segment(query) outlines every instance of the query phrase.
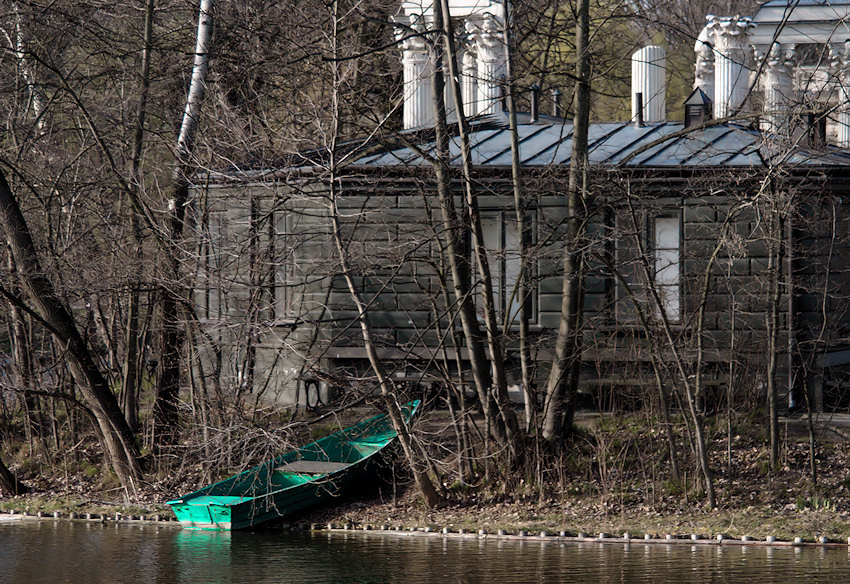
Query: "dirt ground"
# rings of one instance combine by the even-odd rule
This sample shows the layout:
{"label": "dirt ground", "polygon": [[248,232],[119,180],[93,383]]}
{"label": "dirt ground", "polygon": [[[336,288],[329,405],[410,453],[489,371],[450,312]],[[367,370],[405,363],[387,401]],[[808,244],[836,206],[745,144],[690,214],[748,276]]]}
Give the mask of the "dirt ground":
{"label": "dirt ground", "polygon": [[[692,472],[676,485],[664,479],[667,448],[659,430],[652,428],[637,429],[626,419],[588,413],[579,418],[583,439],[576,443],[576,462],[565,462],[560,478],[545,481],[547,488],[525,487],[519,477],[508,492],[480,482],[459,490],[447,484],[446,501],[434,509],[425,509],[413,485],[403,476],[357,495],[289,519],[292,523],[415,528],[420,527],[517,532],[548,532],[630,534],[717,536],[792,539],[798,536],[812,542],[823,536],[833,541],[847,542],[850,535],[850,439],[850,415],[820,416],[816,421],[818,482],[813,484],[809,473],[808,420],[799,417],[783,419],[782,466],[769,472],[763,435],[756,432],[724,437],[722,428],[715,429],[710,462],[715,470],[718,507],[708,510],[698,482],[693,478],[693,465],[683,456],[682,467]],[[163,480],[143,486],[140,500],[126,505],[117,489],[98,490],[94,482],[58,473],[54,480],[29,481],[35,492],[27,497],[0,497],[0,510],[78,512],[141,514],[170,513],[163,503],[176,495],[196,489],[199,475]],[[440,426],[439,420],[430,420],[432,430]]]}

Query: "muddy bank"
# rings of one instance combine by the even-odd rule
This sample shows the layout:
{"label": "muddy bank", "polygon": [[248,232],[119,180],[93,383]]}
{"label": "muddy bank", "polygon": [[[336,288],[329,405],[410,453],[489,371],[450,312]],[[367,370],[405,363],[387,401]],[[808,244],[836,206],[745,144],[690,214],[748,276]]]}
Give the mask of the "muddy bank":
{"label": "muddy bank", "polygon": [[[538,472],[524,468],[497,483],[477,474],[464,486],[450,478],[454,460],[437,460],[444,474],[444,502],[435,509],[425,509],[399,464],[388,483],[372,487],[358,495],[289,519],[289,525],[387,526],[394,528],[476,533],[559,533],[621,536],[625,533],[663,539],[669,534],[686,538],[742,538],[817,541],[821,538],[845,543],[850,535],[850,504],[848,500],[850,451],[846,437],[850,419],[832,417],[821,421],[815,449],[817,481],[812,481],[805,420],[785,419],[781,468],[769,469],[763,433],[759,425],[740,425],[732,435],[715,429],[711,457],[718,494],[718,507],[708,511],[683,439],[682,476],[678,482],[670,478],[667,446],[658,427],[628,418],[592,415],[582,420],[582,429],[569,450],[570,454]],[[183,462],[180,473],[166,474],[141,485],[138,497],[129,502],[115,485],[94,476],[88,467],[74,473],[50,466],[15,463],[21,477],[34,491],[25,497],[0,497],[0,511],[82,517],[91,514],[110,518],[173,517],[164,502],[204,485],[203,465]]]}

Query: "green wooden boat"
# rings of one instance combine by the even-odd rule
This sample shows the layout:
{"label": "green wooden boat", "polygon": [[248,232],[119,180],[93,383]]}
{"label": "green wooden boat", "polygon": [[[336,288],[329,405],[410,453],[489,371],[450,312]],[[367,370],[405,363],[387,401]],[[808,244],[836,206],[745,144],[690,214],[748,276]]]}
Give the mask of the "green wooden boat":
{"label": "green wooden boat", "polygon": [[[335,497],[372,476],[388,446],[392,443],[397,436],[387,415],[378,415],[229,478],[167,503],[185,528],[237,530],[261,524],[308,508],[328,498]],[[401,409],[407,423],[421,403],[417,400],[409,403]]]}

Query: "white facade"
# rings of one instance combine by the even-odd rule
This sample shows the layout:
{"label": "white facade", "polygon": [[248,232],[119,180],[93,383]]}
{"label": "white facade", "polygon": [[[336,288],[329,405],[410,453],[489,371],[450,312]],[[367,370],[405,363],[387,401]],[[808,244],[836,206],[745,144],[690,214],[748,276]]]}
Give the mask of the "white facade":
{"label": "white facade", "polygon": [[[497,0],[449,0],[450,15],[457,23],[455,28],[460,40],[458,68],[461,72],[461,88],[465,116],[496,112],[501,94],[500,85],[506,69],[507,55],[504,32],[504,14],[502,2]],[[404,71],[404,83],[403,124],[405,129],[426,127],[434,124],[434,114],[432,88],[433,65],[429,49],[430,44],[438,40],[433,31],[433,4],[431,0],[405,0],[396,19],[396,37],[401,46]],[[453,93],[447,90],[446,104],[450,114],[455,110],[454,100],[449,98]]]}
{"label": "white facade", "polygon": [[710,17],[706,28],[714,50],[714,117],[718,119],[738,114],[749,91],[749,72],[747,68],[749,47],[748,40],[749,29],[754,26],[749,18],[731,17]]}
{"label": "white facade", "polygon": [[850,43],[850,0],[829,2],[797,2],[790,0],[769,0],[763,4],[752,18],[710,16],[696,43],[695,86],[703,90],[713,101],[715,119],[738,115],[751,89],[763,94],[763,116],[759,124],[766,133],[789,135],[805,116],[813,118],[825,117],[828,140],[837,145],[850,148]]}

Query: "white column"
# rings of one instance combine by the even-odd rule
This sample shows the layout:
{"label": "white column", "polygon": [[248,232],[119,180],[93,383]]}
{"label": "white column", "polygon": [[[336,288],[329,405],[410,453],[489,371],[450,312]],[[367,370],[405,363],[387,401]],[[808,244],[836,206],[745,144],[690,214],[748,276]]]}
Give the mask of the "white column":
{"label": "white column", "polygon": [[763,115],[760,122],[761,129],[765,132],[771,134],[788,136],[790,131],[790,108],[793,96],[793,61],[795,54],[793,45],[784,48],[777,42],[773,42],[766,56],[756,51],[756,59],[764,61],[762,82],[764,93]]}
{"label": "white column", "polygon": [[714,40],[715,58],[714,118],[719,119],[729,116],[738,111],[746,98],[749,85],[749,71],[746,66],[748,29],[754,26],[750,18],[734,17],[710,17],[707,29]]}
{"label": "white column", "polygon": [[478,96],[477,113],[493,113],[499,110],[500,84],[506,69],[506,50],[502,28],[501,21],[491,15],[485,15],[484,19],[476,23],[474,38],[477,57],[477,82]]}
{"label": "white column", "polygon": [[837,146],[844,148],[850,148],[850,40],[844,42],[843,50],[838,50],[833,62],[836,67],[835,75],[837,80],[838,117],[837,132]]}
{"label": "white column", "polygon": [[[469,42],[465,48],[462,57],[462,77],[461,81],[462,93],[462,97],[464,104],[464,114],[468,117],[472,117],[478,113],[477,102],[478,97],[477,70],[477,56],[474,49],[473,43]],[[466,30],[470,35],[474,32],[472,23],[466,22]]]}
{"label": "white column", "polygon": [[714,54],[712,46],[705,42],[698,40],[695,48],[696,52],[695,79],[694,88],[699,88],[714,102]]}
{"label": "white column", "polygon": [[635,52],[631,57],[632,109],[632,119],[638,119],[637,94],[642,94],[642,118],[644,122],[651,123],[662,122],[666,120],[666,61],[664,49],[660,46],[650,45]]}
{"label": "white column", "polygon": [[396,28],[396,37],[401,41],[404,85],[403,124],[404,129],[427,126],[433,124],[434,118],[432,87],[432,79],[428,48],[422,37],[413,35],[424,32],[424,25],[422,17],[418,15],[409,15],[410,28],[402,27]]}

